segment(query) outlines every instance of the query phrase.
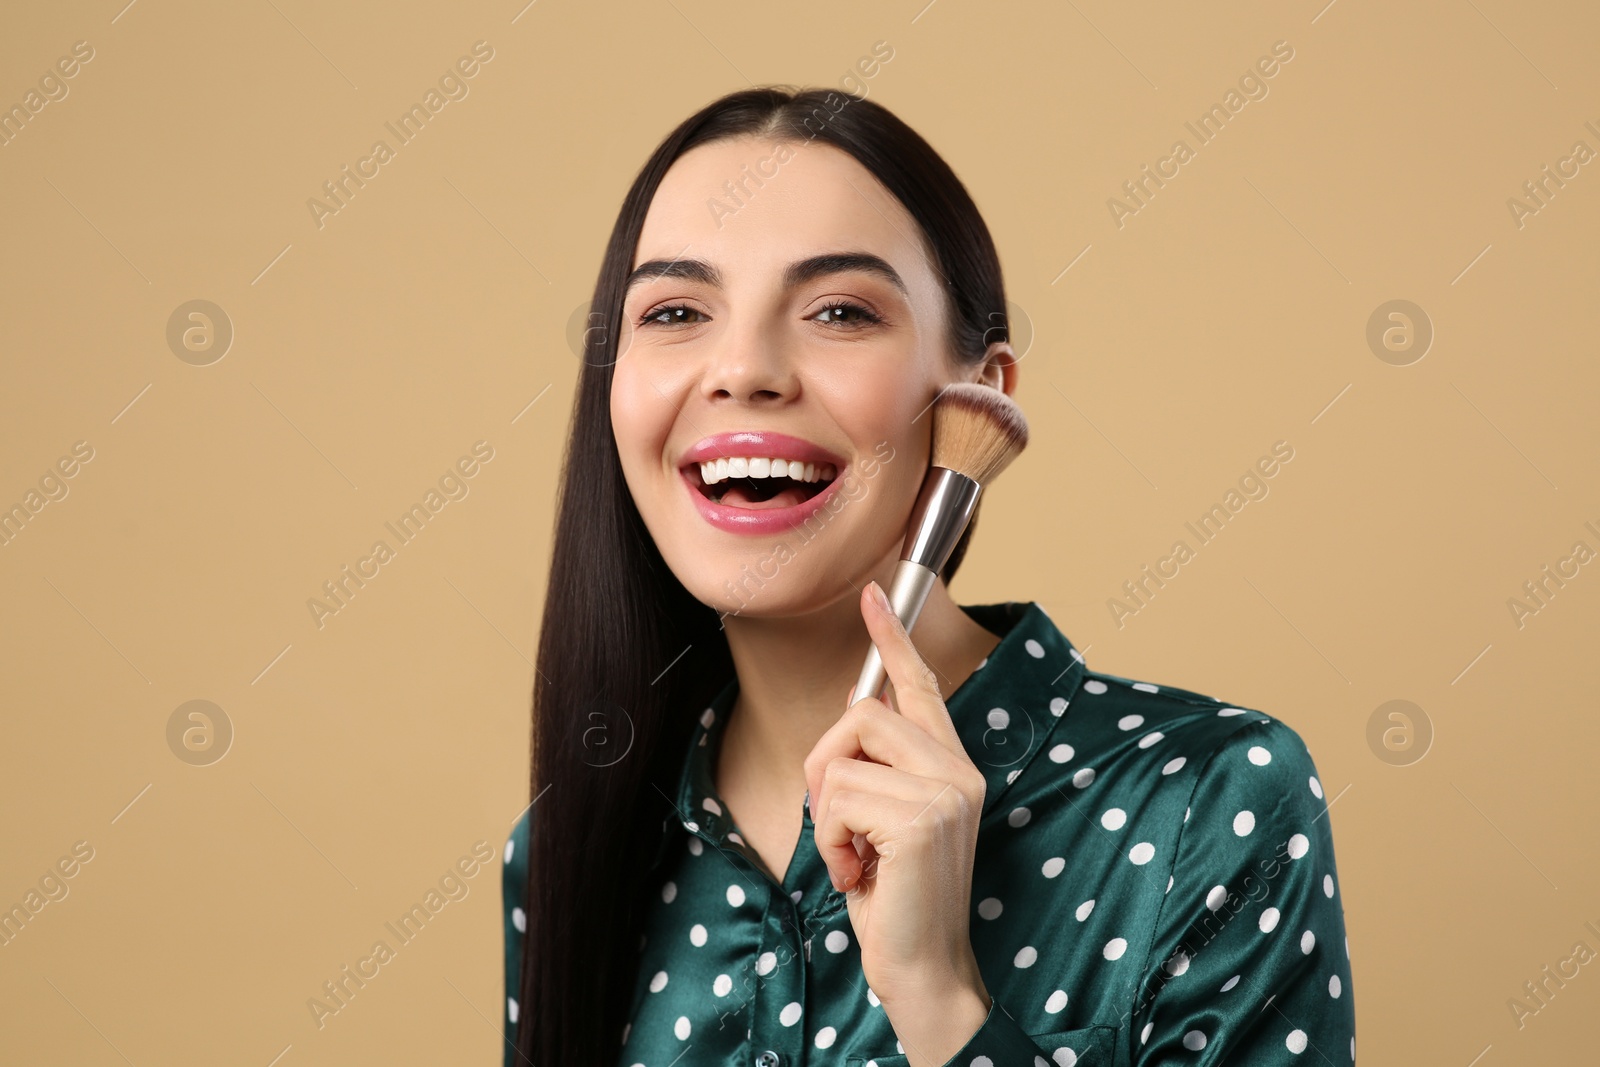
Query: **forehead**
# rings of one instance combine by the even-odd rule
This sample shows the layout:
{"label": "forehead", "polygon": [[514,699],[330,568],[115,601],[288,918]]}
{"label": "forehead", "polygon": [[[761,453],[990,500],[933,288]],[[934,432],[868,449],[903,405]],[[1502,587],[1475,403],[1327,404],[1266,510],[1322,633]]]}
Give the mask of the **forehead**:
{"label": "forehead", "polygon": [[663,177],[648,209],[632,265],[653,259],[694,258],[751,274],[778,274],[792,261],[821,253],[845,250],[873,252],[893,265],[914,293],[938,290],[917,222],[868,170],[847,153],[822,142],[782,142],[768,138],[742,137],[700,145],[679,157]]}

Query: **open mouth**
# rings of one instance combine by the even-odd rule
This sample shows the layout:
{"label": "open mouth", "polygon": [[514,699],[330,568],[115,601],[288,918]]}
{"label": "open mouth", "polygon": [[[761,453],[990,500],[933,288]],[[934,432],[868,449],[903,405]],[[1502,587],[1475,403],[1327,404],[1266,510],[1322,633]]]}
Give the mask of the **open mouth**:
{"label": "open mouth", "polygon": [[684,471],[691,483],[705,498],[716,504],[752,510],[776,509],[797,506],[821,493],[838,475],[832,463],[818,463],[767,457],[724,457],[689,465]]}

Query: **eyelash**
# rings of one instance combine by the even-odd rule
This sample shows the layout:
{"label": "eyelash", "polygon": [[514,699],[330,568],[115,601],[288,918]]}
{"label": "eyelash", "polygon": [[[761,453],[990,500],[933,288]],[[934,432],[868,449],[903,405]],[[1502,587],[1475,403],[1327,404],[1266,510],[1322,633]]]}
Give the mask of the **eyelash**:
{"label": "eyelash", "polygon": [[[813,318],[826,312],[841,310],[857,312],[863,317],[856,323],[835,321],[829,324],[847,327],[855,327],[880,324],[882,319],[863,305],[848,300],[839,300],[819,308]],[[647,312],[634,324],[638,327],[653,325],[667,326],[678,325],[694,325],[694,323],[653,323],[652,321],[664,313],[683,310],[703,314],[699,309],[680,304],[660,305]]]}

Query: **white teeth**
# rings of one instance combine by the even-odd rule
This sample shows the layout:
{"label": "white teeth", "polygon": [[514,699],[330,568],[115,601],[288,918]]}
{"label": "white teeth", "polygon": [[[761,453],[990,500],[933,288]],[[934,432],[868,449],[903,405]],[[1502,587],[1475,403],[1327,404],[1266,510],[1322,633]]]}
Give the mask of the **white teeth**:
{"label": "white teeth", "polygon": [[784,477],[804,482],[831,481],[836,475],[836,467],[832,464],[801,463],[797,460],[763,457],[724,457],[699,463],[703,482],[708,485],[715,484],[728,478],[753,478]]}

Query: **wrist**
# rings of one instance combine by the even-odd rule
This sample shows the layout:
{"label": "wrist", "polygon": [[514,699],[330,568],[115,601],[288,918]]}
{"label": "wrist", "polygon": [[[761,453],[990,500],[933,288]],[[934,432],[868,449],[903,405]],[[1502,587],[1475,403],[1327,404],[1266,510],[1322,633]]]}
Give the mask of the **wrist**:
{"label": "wrist", "polygon": [[942,1067],[958,1052],[967,1045],[988,1019],[993,1002],[974,966],[970,980],[940,982],[924,991],[905,995],[892,1002],[882,1001],[883,1008],[906,1054],[908,1067]]}

